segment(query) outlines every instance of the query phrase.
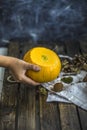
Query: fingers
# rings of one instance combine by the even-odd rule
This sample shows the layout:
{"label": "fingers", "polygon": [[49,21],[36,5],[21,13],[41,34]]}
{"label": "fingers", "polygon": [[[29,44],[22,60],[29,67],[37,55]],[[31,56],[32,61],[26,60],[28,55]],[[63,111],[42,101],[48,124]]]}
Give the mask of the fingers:
{"label": "fingers", "polygon": [[26,76],[24,76],[22,80],[23,83],[25,83],[35,86],[40,85],[40,83],[34,81]]}
{"label": "fingers", "polygon": [[40,71],[40,67],[36,65],[28,63],[27,62],[27,67],[26,65],[27,69],[30,69],[36,71]]}

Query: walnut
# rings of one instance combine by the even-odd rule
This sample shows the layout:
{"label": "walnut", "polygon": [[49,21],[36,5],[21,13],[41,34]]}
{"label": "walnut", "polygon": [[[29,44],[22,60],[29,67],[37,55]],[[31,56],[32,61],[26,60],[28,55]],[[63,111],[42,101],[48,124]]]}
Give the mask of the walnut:
{"label": "walnut", "polygon": [[53,85],[55,86],[52,88],[52,91],[59,92],[63,90],[63,84],[61,83],[57,83]]}

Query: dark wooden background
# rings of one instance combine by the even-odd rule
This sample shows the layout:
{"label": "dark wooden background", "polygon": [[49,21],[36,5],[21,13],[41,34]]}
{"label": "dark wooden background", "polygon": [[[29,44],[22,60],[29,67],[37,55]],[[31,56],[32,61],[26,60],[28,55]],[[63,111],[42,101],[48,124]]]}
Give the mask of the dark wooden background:
{"label": "dark wooden background", "polygon": [[[57,102],[47,103],[46,101],[47,95],[44,95],[40,93],[38,93],[38,87],[33,87],[31,86],[18,83],[16,83],[12,84],[7,81],[7,77],[11,74],[10,73],[8,69],[5,70],[4,82],[3,86],[2,97],[0,101],[0,130],[87,130],[87,112],[73,104],[61,103]],[[77,43],[77,42],[68,41],[63,44],[56,42],[58,43],[51,44],[45,43],[40,43],[35,45],[30,41],[24,41],[19,44],[18,40],[13,42],[10,42],[8,46],[8,55],[22,59],[24,54],[31,48],[37,46],[42,46],[47,47],[51,49],[55,49],[56,53],[59,54],[63,54],[71,56],[73,56],[76,54],[87,54],[87,42],[81,42]]]}

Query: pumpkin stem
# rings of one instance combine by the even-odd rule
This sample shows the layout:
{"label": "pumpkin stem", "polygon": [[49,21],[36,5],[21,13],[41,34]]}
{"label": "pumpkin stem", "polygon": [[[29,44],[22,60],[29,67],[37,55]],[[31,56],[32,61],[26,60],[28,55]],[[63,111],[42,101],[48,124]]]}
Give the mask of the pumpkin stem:
{"label": "pumpkin stem", "polygon": [[45,55],[43,55],[41,56],[43,60],[47,61],[48,59],[49,58]]}

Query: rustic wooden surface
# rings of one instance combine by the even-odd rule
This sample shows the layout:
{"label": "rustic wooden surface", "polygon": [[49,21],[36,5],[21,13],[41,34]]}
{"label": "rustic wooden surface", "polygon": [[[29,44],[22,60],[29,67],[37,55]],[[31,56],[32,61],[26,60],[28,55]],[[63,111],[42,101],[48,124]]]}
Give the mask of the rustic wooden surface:
{"label": "rustic wooden surface", "polygon": [[[47,103],[46,101],[47,95],[44,95],[40,93],[38,93],[39,88],[29,86],[29,85],[20,84],[15,83],[13,84],[8,82],[7,79],[7,78],[10,74],[9,70],[7,68],[5,71],[4,83],[3,84],[2,98],[0,102],[0,130],[87,130],[87,122],[86,124],[87,116],[87,111],[85,111],[78,107],[73,104],[60,103],[56,102],[52,103]],[[68,41],[63,44],[59,43],[49,44],[49,45],[45,43],[35,44],[34,44],[31,42],[24,42],[24,41],[20,43],[16,41],[17,42],[11,42],[8,47],[8,55],[11,56],[17,57],[21,59],[22,59],[25,52],[33,47],[38,46],[42,46],[47,47],[51,49],[54,49],[56,53],[61,54],[63,54],[73,56],[76,54],[81,54],[86,53],[87,55],[87,44],[85,41],[84,43],[80,42],[80,43]]]}

